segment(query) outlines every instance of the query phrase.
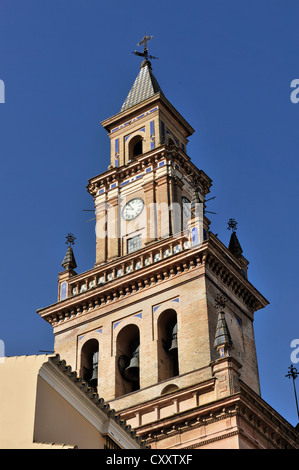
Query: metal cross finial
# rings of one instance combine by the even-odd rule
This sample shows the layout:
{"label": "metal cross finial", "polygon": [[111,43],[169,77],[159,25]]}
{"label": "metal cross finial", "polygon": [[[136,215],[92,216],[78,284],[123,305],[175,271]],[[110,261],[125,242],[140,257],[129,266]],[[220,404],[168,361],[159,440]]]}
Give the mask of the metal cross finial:
{"label": "metal cross finial", "polygon": [[142,39],[137,45],[138,46],[142,45],[144,46],[144,50],[147,49],[147,44],[149,41],[150,40],[154,37],[153,36],[149,36],[145,35]]}
{"label": "metal cross finial", "polygon": [[148,55],[148,51],[147,44],[153,37],[154,36],[149,36],[145,35],[142,39],[137,45],[138,46],[139,46],[143,45],[144,47],[143,52],[137,52],[136,50],[133,52],[132,53],[139,56],[143,57],[147,60],[148,59],[156,59],[158,58],[150,55]]}
{"label": "metal cross finial", "polygon": [[293,379],[293,383],[295,398],[297,410],[298,418],[299,420],[299,412],[297,396],[296,391],[295,384],[295,380],[299,374],[299,373],[296,368],[292,364],[289,368],[288,370],[289,370],[288,374],[286,374],[286,377],[291,378]]}
{"label": "metal cross finial", "polygon": [[75,236],[71,233],[69,233],[66,237],[66,244],[69,244],[69,246],[73,245],[75,242],[76,237],[73,237]]}
{"label": "metal cross finial", "polygon": [[222,294],[218,293],[217,294],[215,299],[215,303],[214,308],[217,309],[224,309],[226,304],[227,300]]}
{"label": "metal cross finial", "polygon": [[232,230],[232,232],[235,232],[237,230],[236,225],[237,227],[237,222],[234,220],[236,219],[230,218],[228,224],[228,230]]}

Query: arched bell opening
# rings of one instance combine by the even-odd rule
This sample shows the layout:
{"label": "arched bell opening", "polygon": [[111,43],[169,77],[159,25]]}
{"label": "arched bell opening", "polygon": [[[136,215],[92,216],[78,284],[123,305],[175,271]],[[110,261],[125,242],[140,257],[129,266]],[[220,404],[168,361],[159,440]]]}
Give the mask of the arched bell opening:
{"label": "arched bell opening", "polygon": [[172,309],[168,309],[161,313],[158,320],[158,382],[177,376],[179,373],[178,349],[177,328],[177,316],[176,311]]}
{"label": "arched bell opening", "polygon": [[115,396],[117,397],[140,389],[140,368],[139,361],[140,339],[139,329],[136,325],[130,324],[123,328],[118,334],[116,344],[116,351]]}
{"label": "arched bell opening", "polygon": [[99,342],[95,339],[89,339],[83,346],[81,350],[81,375],[83,380],[87,382],[89,386],[97,390],[98,382],[98,372],[99,350]]}
{"label": "arched bell opening", "polygon": [[129,143],[129,160],[132,160],[143,153],[143,139],[141,135],[137,135],[133,137]]}

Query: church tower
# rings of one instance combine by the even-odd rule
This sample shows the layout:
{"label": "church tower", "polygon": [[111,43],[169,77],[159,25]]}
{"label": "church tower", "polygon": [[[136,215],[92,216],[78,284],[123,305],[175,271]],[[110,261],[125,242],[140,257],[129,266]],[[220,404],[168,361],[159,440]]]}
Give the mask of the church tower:
{"label": "church tower", "polygon": [[[118,113],[102,122],[110,140],[110,161],[105,172],[90,179],[87,188],[94,201],[96,217],[96,250],[95,265],[89,271],[78,274],[72,246],[74,239],[68,235],[69,245],[58,281],[58,302],[38,311],[39,315],[52,325],[55,338],[55,351],[137,431],[153,448],[248,447],[269,447],[271,428],[271,413],[261,398],[253,325],[254,313],[267,305],[267,301],[250,282],[247,275],[248,262],[243,255],[236,233],[234,222],[230,221],[232,236],[230,246],[226,247],[210,229],[210,223],[205,213],[205,200],[213,181],[194,165],[188,155],[188,140],[194,131],[190,125],[167,99],[154,76],[147,48],[149,37],[144,37],[142,55],[143,59],[135,81]],[[290,442],[280,436],[281,446],[290,446]],[[262,405],[267,408],[267,418],[261,418]],[[292,426],[283,420],[283,430]],[[256,429],[257,419],[265,425]]]}

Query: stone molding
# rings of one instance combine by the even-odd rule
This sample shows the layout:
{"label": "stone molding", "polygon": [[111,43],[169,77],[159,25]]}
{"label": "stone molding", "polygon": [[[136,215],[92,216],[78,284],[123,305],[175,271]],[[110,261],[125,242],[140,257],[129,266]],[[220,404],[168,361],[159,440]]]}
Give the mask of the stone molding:
{"label": "stone molding", "polygon": [[[209,276],[209,272],[215,276],[252,312],[267,305],[267,300],[241,275],[238,263],[231,257],[230,264],[226,263],[224,257],[227,256],[225,247],[215,243],[215,237],[212,233],[208,240],[197,246],[183,249],[184,240],[188,243],[186,236],[168,238],[159,241],[129,255],[97,267],[85,273],[72,277],[67,281],[70,288],[75,285],[88,284],[90,280],[94,280],[94,286],[76,295],[67,298],[48,307],[37,311],[40,316],[54,326],[85,314],[138,292],[149,288],[157,284],[166,282],[170,278],[182,276],[187,272],[200,268],[204,268],[205,275]],[[112,280],[108,280],[107,272],[116,273],[119,266],[124,268],[128,264],[133,265],[134,261],[151,255],[152,261],[149,265],[142,264],[139,268],[126,273],[119,277],[113,276]],[[175,243],[180,244],[182,250],[163,258],[162,255],[158,261],[154,262],[154,252],[162,253],[168,247],[173,247]],[[98,285],[97,278],[106,271],[106,283]]]}

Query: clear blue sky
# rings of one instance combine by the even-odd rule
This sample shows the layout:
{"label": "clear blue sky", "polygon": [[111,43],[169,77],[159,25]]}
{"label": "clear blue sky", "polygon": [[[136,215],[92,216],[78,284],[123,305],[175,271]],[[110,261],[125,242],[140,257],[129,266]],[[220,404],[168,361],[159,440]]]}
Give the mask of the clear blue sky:
{"label": "clear blue sky", "polygon": [[290,342],[299,336],[298,308],[296,298],[298,291],[298,199],[299,104],[290,102],[291,81],[299,77],[299,3],[294,0],[213,0],[105,2],[98,0],[3,0],[0,5],[0,78],[5,84],[5,103],[0,105],[0,133],[1,275],[0,338],[5,341],[5,355],[33,354],[53,348],[52,328],[36,314],[36,310],[57,300],[57,276],[66,250],[65,237],[71,231],[77,238],[74,248],[79,272],[91,269],[95,260],[95,238],[92,214],[82,210],[93,208],[93,200],[86,190],[88,179],[106,170],[109,162],[109,140],[100,122],[118,112],[139,70],[140,59],[131,53],[145,33],[154,36],[149,45],[151,54],[160,58],[153,62],[154,73],[166,96],[197,132],[190,138],[188,152],[194,163],[214,180],[208,210],[214,211],[211,228],[226,245],[229,240],[228,219],[232,217],[238,221],[238,236],[249,264],[249,279],[271,303],[255,315],[255,333],[263,398],[295,426],[297,419],[292,384],[285,376],[290,365]]}

